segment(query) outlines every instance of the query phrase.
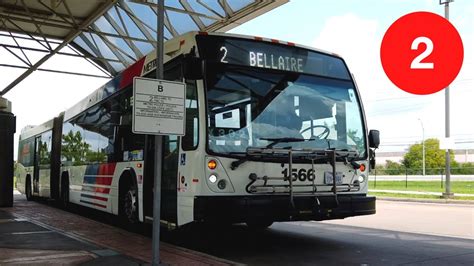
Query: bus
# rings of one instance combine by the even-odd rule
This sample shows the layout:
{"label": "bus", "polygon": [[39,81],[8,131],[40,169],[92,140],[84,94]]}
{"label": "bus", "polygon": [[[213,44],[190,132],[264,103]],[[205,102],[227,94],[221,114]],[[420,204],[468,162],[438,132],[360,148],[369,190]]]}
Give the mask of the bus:
{"label": "bus", "polygon": [[[271,39],[219,33],[191,32],[167,41],[164,47],[164,76],[166,80],[184,82],[186,86],[185,113],[185,136],[164,136],[162,160],[161,222],[174,228],[195,222],[245,223],[250,227],[265,228],[277,221],[290,221],[340,219],[353,216],[374,214],[376,198],[367,195],[369,169],[375,165],[375,150],[379,143],[379,133],[376,129],[368,132],[362,104],[356,83],[344,60],[338,55],[288,42]],[[154,51],[139,60],[101,87],[69,109],[41,125],[24,129],[19,138],[17,181],[18,190],[30,200],[39,197],[51,198],[66,206],[71,203],[117,215],[125,223],[131,225],[153,221],[154,147],[154,137],[132,133],[133,77],[155,78],[156,56]]]}

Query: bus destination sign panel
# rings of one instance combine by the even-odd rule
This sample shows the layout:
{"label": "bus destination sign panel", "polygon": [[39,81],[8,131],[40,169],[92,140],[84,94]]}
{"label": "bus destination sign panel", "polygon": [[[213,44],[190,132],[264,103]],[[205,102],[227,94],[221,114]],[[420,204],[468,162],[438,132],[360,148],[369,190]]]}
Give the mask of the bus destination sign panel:
{"label": "bus destination sign panel", "polygon": [[253,40],[219,36],[205,35],[198,35],[197,40],[200,56],[204,59],[209,62],[261,68],[282,71],[302,73],[341,79],[350,80],[350,75],[344,62],[341,58],[331,55],[295,46]]}
{"label": "bus destination sign panel", "polygon": [[162,80],[135,77],[133,85],[133,116],[132,120],[133,128],[133,133],[138,134],[161,135],[178,135],[183,136],[185,132],[185,83]]}

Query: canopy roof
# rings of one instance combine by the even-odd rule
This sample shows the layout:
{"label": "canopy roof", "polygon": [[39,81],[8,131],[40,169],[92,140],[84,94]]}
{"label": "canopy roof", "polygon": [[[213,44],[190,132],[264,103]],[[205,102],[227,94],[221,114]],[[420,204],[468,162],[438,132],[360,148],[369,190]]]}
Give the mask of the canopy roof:
{"label": "canopy roof", "polygon": [[[1,0],[0,5],[0,55],[9,55],[7,62],[0,60],[0,67],[10,67],[26,69],[23,73],[0,92],[0,97],[10,90],[35,70],[100,77],[112,77],[151,51],[156,47],[156,30],[157,26],[156,7],[156,0],[50,0],[29,1],[25,0]],[[175,37],[189,31],[227,31],[251,19],[288,2],[288,0],[165,0],[165,40]],[[102,71],[103,75],[71,72],[62,69],[46,68],[43,64],[55,54],[83,58]]]}

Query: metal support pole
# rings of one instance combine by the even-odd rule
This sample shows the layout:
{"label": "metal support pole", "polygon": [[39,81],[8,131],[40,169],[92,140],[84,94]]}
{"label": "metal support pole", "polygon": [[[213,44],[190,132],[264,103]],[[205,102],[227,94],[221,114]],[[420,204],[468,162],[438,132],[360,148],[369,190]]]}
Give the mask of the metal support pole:
{"label": "metal support pole", "polygon": [[[453,196],[451,192],[451,180],[450,176],[451,172],[450,165],[450,149],[447,149],[445,154],[446,162],[445,167],[446,171],[445,175],[446,175],[445,181],[446,179],[446,189],[444,194],[443,192],[443,197],[445,198],[449,198]],[[450,138],[450,100],[449,87],[448,85],[445,89],[445,136],[447,140]],[[445,0],[444,2],[440,1],[440,4],[444,4],[445,12],[445,17],[448,21],[449,19],[449,3],[455,1],[453,0]]]}
{"label": "metal support pole", "polygon": [[443,172],[441,168],[440,172],[441,178],[441,188],[443,188],[443,180],[444,182],[443,177]]}
{"label": "metal support pole", "polygon": [[405,168],[406,180],[405,179],[406,183],[405,181],[406,189],[408,185],[408,170],[409,169]]}
{"label": "metal support pole", "polygon": [[377,171],[375,168],[375,176],[374,174],[375,178],[374,183],[374,188],[376,188],[377,176]]}
{"label": "metal support pole", "polygon": [[[161,190],[162,168],[162,152],[163,136],[155,136],[155,161],[154,163],[155,169],[153,208],[153,226],[152,249],[153,258],[152,259],[152,265],[160,265],[160,231],[161,209]],[[164,52],[163,48],[164,36],[164,0],[158,0],[157,5],[157,38],[156,61],[156,79],[164,79],[163,66],[163,60]]]}
{"label": "metal support pole", "polygon": [[420,121],[422,129],[422,165],[423,171],[423,175],[424,177],[426,173],[425,172],[425,141],[424,128],[422,120],[419,118],[418,120]]}

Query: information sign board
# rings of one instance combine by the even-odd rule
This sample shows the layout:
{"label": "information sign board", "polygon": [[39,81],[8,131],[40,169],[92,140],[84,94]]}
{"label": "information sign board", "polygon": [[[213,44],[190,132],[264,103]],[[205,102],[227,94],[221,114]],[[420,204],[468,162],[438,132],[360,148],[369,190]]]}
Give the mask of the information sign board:
{"label": "information sign board", "polygon": [[136,134],[161,135],[178,135],[183,136],[185,133],[185,83],[181,82],[143,78],[135,76],[133,86],[133,116],[132,121],[133,127],[132,131]]}

